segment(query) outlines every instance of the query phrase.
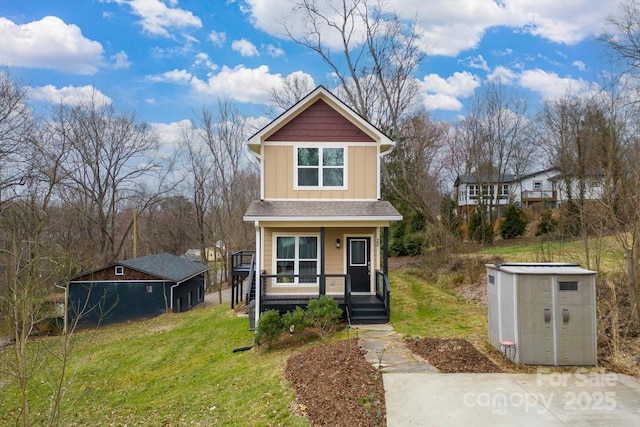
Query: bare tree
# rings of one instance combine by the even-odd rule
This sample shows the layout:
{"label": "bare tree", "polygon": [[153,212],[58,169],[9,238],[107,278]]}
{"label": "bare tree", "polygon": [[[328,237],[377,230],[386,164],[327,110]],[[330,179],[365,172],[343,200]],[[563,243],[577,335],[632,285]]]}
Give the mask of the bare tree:
{"label": "bare tree", "polygon": [[17,194],[13,191],[16,186],[23,185],[28,177],[29,170],[25,163],[26,157],[24,140],[29,137],[28,133],[33,130],[33,120],[31,111],[26,102],[28,97],[25,88],[5,70],[0,72],[0,206],[4,202],[13,198]]}
{"label": "bare tree", "polygon": [[[517,92],[509,91],[498,83],[491,83],[484,87],[483,91],[471,100],[468,116],[460,123],[460,129],[454,134],[456,138],[452,139],[458,148],[451,148],[457,155],[464,153],[464,174],[472,175],[476,178],[481,194],[479,208],[481,217],[493,230],[496,221],[500,216],[500,202],[503,183],[507,182],[507,175],[519,175],[525,172],[535,147],[531,137],[532,122],[528,117],[527,100]],[[492,236],[483,236],[483,241],[490,241]]]}
{"label": "bare tree", "polygon": [[131,215],[123,228],[119,222],[121,209],[133,200],[138,200],[140,213],[159,199],[162,191],[148,191],[149,186],[162,186],[162,180],[151,173],[158,172],[167,173],[166,169],[160,167],[157,156],[158,138],[146,124],[138,122],[134,114],[118,114],[112,105],[100,104],[94,99],[78,106],[60,105],[53,111],[50,129],[55,138],[68,147],[67,159],[62,166],[64,170],[64,180],[60,195],[67,204],[75,207],[77,219],[76,235],[93,244],[87,251],[97,256],[94,262],[98,264],[112,263],[120,254],[134,219]]}
{"label": "bare tree", "polygon": [[403,138],[398,141],[396,149],[390,154],[390,158],[387,164],[388,185],[393,187],[392,196],[399,203],[405,204],[429,223],[437,223],[440,207],[440,192],[441,188],[440,179],[442,172],[443,164],[440,160],[440,152],[442,148],[444,138],[448,131],[449,126],[445,123],[432,121],[427,113],[421,113],[406,118],[401,125]]}
{"label": "bare tree", "polygon": [[416,100],[419,88],[413,74],[425,57],[425,52],[420,43],[422,36],[415,21],[404,20],[384,8],[384,3],[365,0],[339,0],[335,1],[301,0],[294,4],[291,15],[283,23],[284,30],[289,38],[319,55],[328,66],[339,83],[337,93],[359,114],[389,134],[396,132],[402,116]]}
{"label": "bare tree", "polygon": [[[390,10],[384,1],[368,0],[296,0],[290,15],[283,22],[284,33],[292,40],[316,53],[326,64],[337,81],[337,86],[333,89],[336,94],[360,115],[372,123],[394,140],[401,141],[403,137],[401,128],[403,119],[416,104],[419,99],[419,81],[413,76],[426,55],[424,36],[415,19],[407,19]],[[411,202],[415,195],[401,193],[404,183],[393,180],[402,176],[389,171],[402,169],[403,165],[393,164],[395,160],[412,155],[399,152],[410,144],[400,144],[394,149],[396,157],[385,157],[382,167],[383,193],[385,198],[395,198],[408,202],[406,215],[422,215],[420,207]]]}
{"label": "bare tree", "polygon": [[289,75],[282,80],[282,86],[279,88],[275,88],[270,91],[271,104],[275,107],[277,114],[291,107],[314,89],[314,84],[307,74],[300,72],[296,72]]}
{"label": "bare tree", "polygon": [[[247,128],[246,120],[228,100],[219,100],[215,114],[204,108],[197,117],[195,128],[186,130],[183,135],[192,182],[192,199],[196,215],[196,221],[199,235],[198,240],[203,259],[206,263],[206,253],[210,248],[222,253],[225,260],[231,251],[245,247],[252,239],[247,239],[249,226],[242,221],[242,217],[251,200],[257,197],[258,188],[256,179],[252,179],[255,174],[254,166],[247,157],[245,143],[247,135]],[[225,261],[220,267],[216,261],[212,270],[214,288],[221,292],[221,287],[218,281],[220,275],[223,279],[227,274]]]}

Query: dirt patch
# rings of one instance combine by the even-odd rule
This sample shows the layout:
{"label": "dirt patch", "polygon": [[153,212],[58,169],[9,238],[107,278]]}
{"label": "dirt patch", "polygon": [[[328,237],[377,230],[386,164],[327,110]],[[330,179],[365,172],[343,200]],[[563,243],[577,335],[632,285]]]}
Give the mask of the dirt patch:
{"label": "dirt patch", "polygon": [[503,372],[498,366],[466,340],[457,338],[448,339],[440,338],[419,338],[405,340],[406,345],[414,352],[422,357],[442,372],[449,373],[499,373]]}
{"label": "dirt patch", "polygon": [[386,426],[386,414],[382,374],[367,362],[356,345],[349,346],[348,340],[335,343],[318,345],[293,356],[288,359],[286,369],[286,377],[293,385],[297,395],[296,402],[296,410],[302,415],[307,416],[312,426]]}

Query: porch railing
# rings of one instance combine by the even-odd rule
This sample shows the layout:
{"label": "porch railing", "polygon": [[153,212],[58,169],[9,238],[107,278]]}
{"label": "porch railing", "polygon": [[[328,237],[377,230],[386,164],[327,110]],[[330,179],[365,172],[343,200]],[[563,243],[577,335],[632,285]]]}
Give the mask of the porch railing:
{"label": "porch railing", "polygon": [[385,306],[386,314],[388,321],[390,318],[390,294],[391,292],[388,277],[388,275],[381,270],[376,270],[376,293],[377,297],[383,301]]}
{"label": "porch railing", "polygon": [[[347,274],[301,275],[280,274],[261,274],[259,287],[261,299],[266,299],[265,294],[265,284],[269,279],[281,284],[292,283],[296,283],[296,286],[292,286],[290,293],[283,292],[281,296],[270,294],[271,298],[284,300],[312,298],[318,296],[327,295],[326,286],[327,279],[343,279],[344,287],[343,296],[345,305],[348,313],[352,312],[351,293],[351,277]],[[317,288],[316,292],[301,292],[297,287]],[[340,294],[330,293],[327,294],[334,297]],[[281,280],[289,280],[285,283]]]}
{"label": "porch railing", "polygon": [[244,281],[248,277],[247,294],[246,303],[250,302],[248,294],[251,292],[251,286],[254,274],[255,262],[255,251],[241,251],[231,254],[231,260],[232,285],[231,290],[231,309],[242,300]]}

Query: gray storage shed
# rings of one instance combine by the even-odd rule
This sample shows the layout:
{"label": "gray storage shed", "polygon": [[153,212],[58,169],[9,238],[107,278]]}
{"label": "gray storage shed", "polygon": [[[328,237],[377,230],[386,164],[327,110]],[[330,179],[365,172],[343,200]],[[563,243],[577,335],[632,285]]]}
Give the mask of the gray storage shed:
{"label": "gray storage shed", "polygon": [[513,354],[506,354],[517,363],[540,365],[597,365],[597,345],[595,272],[581,268],[578,264],[558,263],[505,263],[501,264],[487,264],[487,292],[489,335],[490,343],[502,351],[511,350]]}

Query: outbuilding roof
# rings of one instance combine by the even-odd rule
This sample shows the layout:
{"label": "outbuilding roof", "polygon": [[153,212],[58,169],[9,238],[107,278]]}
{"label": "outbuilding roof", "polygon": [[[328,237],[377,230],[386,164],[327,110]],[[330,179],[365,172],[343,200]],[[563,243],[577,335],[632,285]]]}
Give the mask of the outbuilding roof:
{"label": "outbuilding roof", "polygon": [[188,279],[209,269],[210,268],[206,265],[167,253],[160,253],[162,254],[151,255],[134,259],[123,260],[92,271],[83,273],[73,278],[70,282],[79,281],[83,281],[82,279],[98,272],[118,266],[122,266],[165,280],[177,283]]}
{"label": "outbuilding roof", "polygon": [[579,264],[571,263],[505,263],[501,264],[486,264],[487,268],[493,269],[504,272],[514,274],[539,275],[588,275],[597,274],[596,271],[589,270],[582,268]]}
{"label": "outbuilding roof", "polygon": [[209,267],[200,263],[184,259],[178,256],[167,253],[152,255],[139,258],[121,261],[117,264],[171,281],[176,282],[180,282],[208,270]]}

